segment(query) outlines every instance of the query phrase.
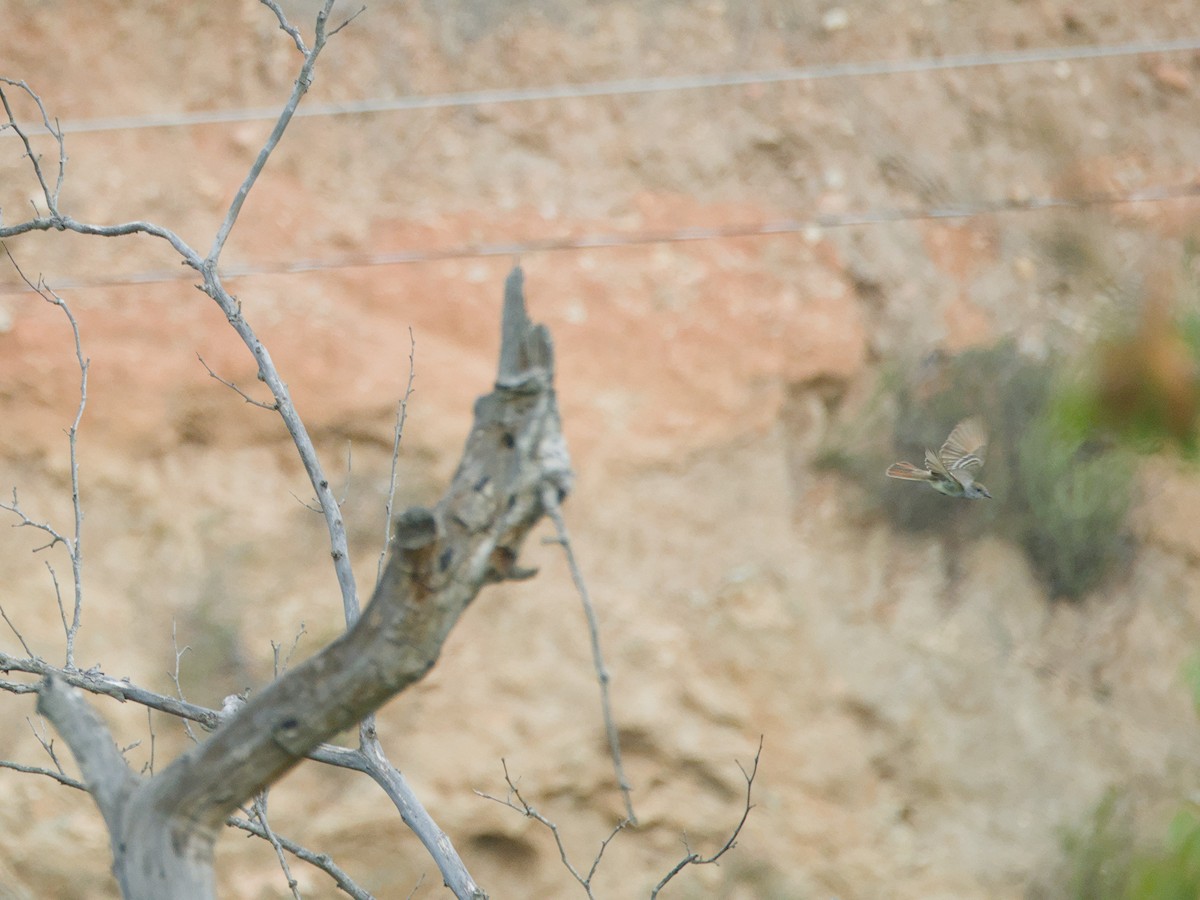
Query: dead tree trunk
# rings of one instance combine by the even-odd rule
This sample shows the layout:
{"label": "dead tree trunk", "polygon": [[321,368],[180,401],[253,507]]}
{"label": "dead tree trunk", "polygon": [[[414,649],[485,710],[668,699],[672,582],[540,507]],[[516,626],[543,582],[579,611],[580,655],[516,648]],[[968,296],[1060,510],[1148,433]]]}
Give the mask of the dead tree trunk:
{"label": "dead tree trunk", "polygon": [[133,774],[114,745],[109,728],[78,691],[54,677],[41,683],[38,707],[68,743],[110,832],[116,877],[126,900],[199,900],[214,897],[213,845],[227,815],[283,775],[323,741],[355,724],[430,671],[452,626],[484,584],[534,575],[517,564],[521,543],[550,503],[558,503],[571,488],[572,474],[553,390],[553,351],[547,328],[531,324],[525,309],[521,269],[514,269],[506,282],[498,379],[492,392],[475,402],[475,419],[458,469],[442,500],[433,509],[411,508],[400,516],[386,569],[361,617],[342,637],[256,694],[203,743],[191,749],[150,780]]}

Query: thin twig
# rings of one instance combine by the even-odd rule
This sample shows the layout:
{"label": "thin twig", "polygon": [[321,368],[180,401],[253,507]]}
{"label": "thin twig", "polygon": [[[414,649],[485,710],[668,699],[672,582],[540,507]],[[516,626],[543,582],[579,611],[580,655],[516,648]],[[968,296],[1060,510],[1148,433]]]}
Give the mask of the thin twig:
{"label": "thin twig", "polygon": [[716,863],[724,854],[735,847],[737,839],[752,809],[751,794],[763,747],[763,737],[760,735],[760,741],[749,773],[739,762],[739,766],[746,782],[746,799],[741,818],[724,844],[710,856],[706,857],[692,851],[685,837],[684,842],[686,854],[657,884],[652,890],[650,896],[651,900],[655,900],[661,890],[672,878],[689,865],[704,865]]}
{"label": "thin twig", "polygon": [[367,9],[365,5],[346,18],[340,25],[336,26],[333,30],[329,31],[327,37],[331,37],[335,35],[350,24],[355,19]]}
{"label": "thin twig", "polygon": [[48,209],[52,215],[58,215],[58,199],[64,176],[66,159],[64,139],[61,129],[51,125],[49,118],[40,97],[23,81],[16,81],[6,78],[0,77],[0,84],[5,84],[21,89],[35,102],[39,110],[44,127],[55,139],[59,148],[58,174],[55,188],[51,190],[47,183],[40,162],[40,158],[33,150],[27,134],[17,123],[5,91],[0,87],[0,101],[8,118],[9,123],[24,145],[26,156],[30,161],[40,186]]}
{"label": "thin twig", "polygon": [[606,849],[619,832],[633,823],[627,819],[621,819],[601,842],[599,849],[586,875],[581,874],[570,861],[556,824],[541,813],[524,799],[508,771],[506,760],[501,759],[508,791],[506,798],[502,799],[479,791],[474,791],[478,796],[501,804],[541,823],[552,833],[563,865],[581,886],[590,900],[595,900],[591,883],[598,869]]}
{"label": "thin twig", "polygon": [[293,491],[289,490],[289,494],[302,506],[311,512],[321,514],[324,510],[321,505],[313,505],[303,500]]}
{"label": "thin twig", "polygon": [[87,788],[85,784],[59,771],[53,771],[42,767],[30,766],[7,760],[0,759],[0,768],[6,768],[22,773],[43,775],[52,779],[63,785],[87,792]]}
{"label": "thin twig", "polygon": [[425,874],[423,871],[417,882],[406,898],[406,900],[411,900],[416,894],[421,887],[425,879]]}
{"label": "thin twig", "polygon": [[[172,647],[174,654],[174,666],[171,676],[176,689],[177,696],[180,701],[186,702],[180,680],[181,662],[183,655],[191,649],[189,644],[180,649],[177,642],[177,622],[172,618]],[[198,739],[191,727],[191,722],[186,718],[182,718],[183,726],[186,733],[193,743],[199,743]]]}
{"label": "thin twig", "polygon": [[307,55],[308,49],[298,28],[289,23],[281,7],[273,0],[261,0],[261,2],[271,10],[275,15],[279,22],[281,30],[285,31],[292,39],[300,53]]}
{"label": "thin twig", "polygon": [[254,798],[252,812],[253,818],[257,820],[266,838],[275,850],[278,861],[294,900],[302,900],[297,881],[292,874],[281,842],[269,825],[267,814],[267,791],[263,791]]}
{"label": "thin twig", "polygon": [[[292,93],[280,114],[272,131],[235,195],[219,228],[204,263],[204,272],[215,272],[217,263],[246,199],[288,126],[300,101],[311,85],[315,64],[328,38],[325,25],[335,0],[326,0],[317,15],[316,34],[313,46],[307,50],[300,50],[304,55],[304,62],[294,85]],[[297,40],[297,32],[288,31],[286,20],[278,4],[267,3],[280,21],[283,28]],[[302,47],[303,41],[297,41],[298,47]]]}
{"label": "thin twig", "polygon": [[398,464],[401,442],[406,421],[408,402],[412,394],[415,375],[415,337],[412,327],[409,326],[410,347],[408,380],[404,396],[398,404],[397,409],[389,485],[385,507],[385,538],[377,566],[377,581],[382,578],[383,568],[392,537],[394,500],[397,484]]}
{"label": "thin twig", "polygon": [[[334,881],[338,888],[356,900],[374,900],[373,895],[359,886],[326,854],[314,852],[280,835],[275,835],[275,839],[282,848],[296,857],[326,872]],[[231,816],[225,821],[228,825],[265,839],[267,836],[262,826],[255,822]]]}
{"label": "thin twig", "polygon": [[[56,770],[61,774],[65,775],[65,771],[55,751],[53,739],[46,737],[43,731],[39,731],[38,727],[26,716],[26,721],[35,737],[38,742],[54,764]],[[39,722],[44,721],[39,718]]]}
{"label": "thin twig", "polygon": [[7,615],[2,605],[0,605],[0,615],[12,631],[28,655],[32,657],[35,655],[21,633]]}
{"label": "thin twig", "polygon": [[69,627],[63,602],[61,589],[58,581],[56,572],[52,564],[48,560],[44,560],[45,565],[52,580],[57,605],[63,629],[65,635],[69,633]]}
{"label": "thin twig", "polygon": [[41,550],[53,548],[58,543],[66,544],[68,540],[47,523],[39,522],[30,519],[26,513],[21,509],[17,490],[14,486],[12,493],[12,503],[0,502],[0,508],[20,517],[21,521],[11,527],[30,527],[44,532],[51,537],[51,543],[35,548],[33,552],[40,552]]}
{"label": "thin twig", "polygon": [[280,657],[281,645],[271,640],[271,645],[273,653],[273,665],[274,677],[278,678],[286,672],[291,659],[295,652],[302,637],[307,633],[304,621],[302,621],[287,654],[281,662]]}
{"label": "thin twig", "polygon": [[557,534],[557,541],[563,549],[572,578],[582,603],[588,627],[594,665],[600,690],[603,718],[616,779],[624,800],[627,818],[631,824],[636,825],[637,819],[632,805],[631,788],[623,769],[619,734],[612,712],[609,686],[610,680],[601,649],[598,620],[584,579],[574,554],[569,534],[556,493],[552,490],[546,490],[543,496],[543,502],[547,513],[554,523]]}
{"label": "thin twig", "polygon": [[141,774],[153,777],[154,773],[156,741],[156,734],[153,723],[152,710],[147,707],[146,709],[147,721],[150,741],[149,758],[143,769]]}
{"label": "thin twig", "polygon": [[341,498],[338,502],[339,507],[344,505],[349,495],[352,483],[352,440],[347,439],[346,476]]}
{"label": "thin twig", "polygon": [[9,226],[0,226],[0,239],[34,231],[67,230],[81,234],[111,236],[144,233],[166,240],[183,258],[186,264],[199,271],[202,263],[198,254],[174,232],[149,222],[139,221],[103,226],[79,222],[60,212],[58,201],[65,175],[66,155],[65,142],[61,128],[51,124],[40,97],[26,82],[0,77],[0,85],[9,85],[26,93],[37,105],[45,128],[55,139],[58,145],[58,170],[54,188],[50,188],[41,165],[40,158],[34,153],[26,131],[16,119],[4,90],[0,86],[0,103],[5,111],[7,122],[3,127],[12,129],[22,142],[49,211],[47,216],[37,215],[36,204],[34,218]]}
{"label": "thin twig", "polygon": [[210,376],[235,392],[247,403],[269,411],[277,411],[278,407],[278,403],[266,403],[252,398],[233,382],[225,379],[217,374],[198,353],[197,357],[208,372]]}

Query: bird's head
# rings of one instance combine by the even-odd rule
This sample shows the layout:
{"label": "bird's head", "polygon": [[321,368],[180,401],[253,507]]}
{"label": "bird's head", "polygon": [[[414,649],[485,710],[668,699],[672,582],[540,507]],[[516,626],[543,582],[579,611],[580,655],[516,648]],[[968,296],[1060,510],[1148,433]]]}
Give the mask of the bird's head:
{"label": "bird's head", "polygon": [[963,497],[970,499],[991,499],[992,496],[986,487],[981,483],[972,483],[964,487]]}

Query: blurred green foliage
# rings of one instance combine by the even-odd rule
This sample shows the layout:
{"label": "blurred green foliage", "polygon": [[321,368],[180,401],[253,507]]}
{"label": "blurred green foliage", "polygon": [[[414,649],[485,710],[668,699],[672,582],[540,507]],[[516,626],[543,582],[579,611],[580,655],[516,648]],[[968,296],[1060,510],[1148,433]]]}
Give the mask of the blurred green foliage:
{"label": "blurred green foliage", "polygon": [[1200,813],[1190,808],[1178,812],[1169,826],[1165,845],[1159,849],[1138,856],[1133,862],[1125,895],[1130,900],[1195,900],[1200,897]]}
{"label": "blurred green foliage", "polygon": [[1110,789],[1082,827],[1063,833],[1064,869],[1051,886],[1035,891],[1035,896],[1065,900],[1196,900],[1200,895],[1200,813],[1191,808],[1180,810],[1168,825],[1166,839],[1151,846],[1137,838],[1130,816],[1118,793]]}
{"label": "blurred green foliage", "polygon": [[1061,837],[1066,868],[1060,889],[1044,892],[1049,896],[1066,900],[1124,900],[1135,855],[1132,822],[1116,791],[1109,790],[1081,828],[1065,831]]}

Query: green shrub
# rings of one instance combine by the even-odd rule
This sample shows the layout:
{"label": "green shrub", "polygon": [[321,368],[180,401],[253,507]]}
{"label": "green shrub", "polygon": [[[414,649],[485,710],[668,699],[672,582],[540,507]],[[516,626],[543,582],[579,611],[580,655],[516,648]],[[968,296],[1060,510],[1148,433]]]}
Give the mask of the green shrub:
{"label": "green shrub", "polygon": [[[1010,341],[917,366],[915,376],[893,370],[884,380],[884,390],[894,398],[895,415],[891,441],[868,442],[852,429],[823,453],[819,463],[845,473],[866,487],[868,499],[899,529],[940,533],[957,538],[995,532],[1021,546],[1053,596],[1075,600],[1096,586],[1132,548],[1126,521],[1132,497],[1133,465],[1126,452],[1085,439],[1084,431],[1065,427],[1060,398],[1067,377],[1050,363],[1025,358]],[[921,464],[925,447],[936,451],[957,422],[970,415],[981,415],[989,430],[988,458],[981,477],[994,496],[992,501],[956,501],[913,483],[887,479],[882,473],[889,463],[901,458]]]}
{"label": "green shrub", "polygon": [[1132,465],[1125,453],[1117,450],[1091,452],[1082,440],[1068,438],[1057,422],[1043,415],[1017,436],[1016,453],[1020,488],[1018,501],[1024,510],[1014,510],[1015,519],[1010,525],[1053,595],[1076,599],[1098,584],[1116,563],[1127,557],[1131,543],[1125,525],[1131,501]]}

